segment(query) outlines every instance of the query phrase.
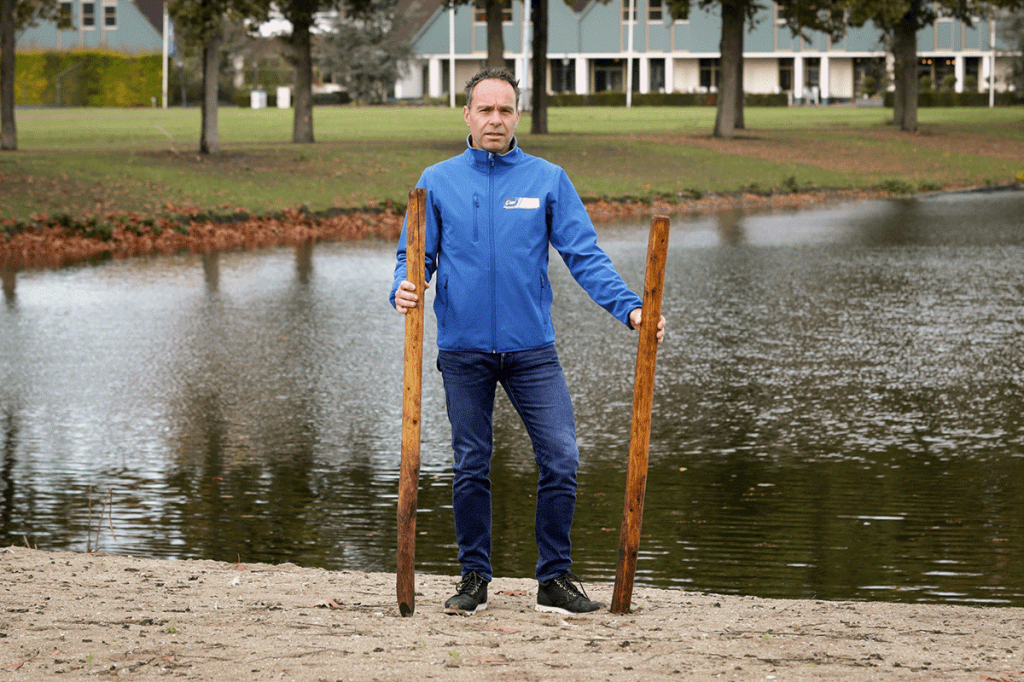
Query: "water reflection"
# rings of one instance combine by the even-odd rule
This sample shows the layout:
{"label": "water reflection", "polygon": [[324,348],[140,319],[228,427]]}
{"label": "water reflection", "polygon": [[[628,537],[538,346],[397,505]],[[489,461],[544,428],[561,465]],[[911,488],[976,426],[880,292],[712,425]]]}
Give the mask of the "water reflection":
{"label": "water reflection", "polygon": [[[660,352],[638,584],[771,596],[1024,604],[1024,318],[1022,196],[1007,194],[859,203],[810,211],[674,220],[664,305],[671,336]],[[158,556],[295,563],[360,570],[394,570],[395,503],[400,453],[402,319],[384,304],[394,257],[391,244],[335,244],[253,253],[227,253],[115,262],[48,272],[3,273],[5,307],[0,312],[0,542],[84,550],[91,530],[103,549]],[[578,571],[592,581],[614,579],[628,440],[636,337],[598,311],[556,262],[552,269],[559,348],[576,407],[583,458],[574,545]],[[494,505],[496,573],[530,577],[535,563],[532,529],[535,474],[528,436],[504,399],[495,413]],[[450,506],[449,436],[438,374],[429,351],[425,358],[418,570],[456,574]],[[647,226],[625,225],[603,229],[604,243],[631,285],[642,287]],[[109,489],[116,539],[94,521],[100,499]]]}
{"label": "water reflection", "polygon": [[5,266],[0,266],[0,284],[2,288],[5,303],[9,308],[14,306],[15,302],[16,276],[15,272]]}

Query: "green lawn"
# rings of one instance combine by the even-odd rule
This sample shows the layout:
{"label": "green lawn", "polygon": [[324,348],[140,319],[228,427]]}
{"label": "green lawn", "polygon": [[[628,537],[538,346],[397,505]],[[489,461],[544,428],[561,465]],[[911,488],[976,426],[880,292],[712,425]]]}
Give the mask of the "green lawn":
{"label": "green lawn", "polygon": [[[304,205],[315,211],[338,207],[362,208],[389,201],[403,205],[422,168],[461,151],[467,130],[458,109],[406,107],[319,107],[314,110],[315,145],[291,145],[292,110],[223,108],[219,111],[220,156],[198,156],[199,111],[195,109],[25,109],[16,111],[19,151],[0,153],[0,219],[27,220],[34,214],[91,211],[162,213],[190,210],[269,212]],[[715,109],[690,107],[550,108],[548,136],[530,135],[528,115],[520,124],[521,147],[564,166],[584,197],[650,197],[774,187],[871,188],[892,180],[925,187],[1007,183],[1024,170],[1024,108],[920,109],[921,133],[908,135],[888,127],[889,109],[843,107],[746,109],[746,127],[733,142],[711,139]]]}

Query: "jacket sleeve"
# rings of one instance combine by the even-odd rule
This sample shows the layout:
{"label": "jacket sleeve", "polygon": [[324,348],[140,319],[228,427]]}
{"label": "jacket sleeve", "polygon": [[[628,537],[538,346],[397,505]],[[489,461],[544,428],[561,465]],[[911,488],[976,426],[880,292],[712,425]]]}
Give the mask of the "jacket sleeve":
{"label": "jacket sleeve", "polygon": [[[427,187],[425,238],[425,281],[430,282],[432,275],[436,270],[437,258],[440,242],[440,224],[439,213],[433,203],[434,194],[430,191],[427,182],[426,170],[417,183],[416,187]],[[390,291],[389,302],[395,308],[395,297],[399,284],[407,278],[407,263],[406,259],[408,215],[407,211],[397,249],[393,283]]]}
{"label": "jacket sleeve", "polygon": [[617,319],[631,328],[629,312],[642,306],[642,299],[627,287],[608,256],[598,244],[596,231],[579,195],[562,168],[557,168],[557,181],[555,187],[548,196],[548,215],[551,244],[559,253],[575,279],[595,302],[605,309]]}

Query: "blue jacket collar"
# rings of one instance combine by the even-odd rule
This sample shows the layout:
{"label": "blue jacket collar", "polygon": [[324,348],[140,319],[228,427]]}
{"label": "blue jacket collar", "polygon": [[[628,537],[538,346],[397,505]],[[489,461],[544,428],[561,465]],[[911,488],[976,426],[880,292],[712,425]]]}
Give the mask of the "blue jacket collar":
{"label": "blue jacket collar", "polygon": [[474,165],[487,166],[492,159],[503,164],[513,164],[520,158],[523,153],[519,147],[516,137],[514,135],[511,142],[510,150],[504,154],[497,154],[476,148],[472,146],[472,142],[471,135],[467,135],[466,141],[467,145],[467,150],[465,153]]}

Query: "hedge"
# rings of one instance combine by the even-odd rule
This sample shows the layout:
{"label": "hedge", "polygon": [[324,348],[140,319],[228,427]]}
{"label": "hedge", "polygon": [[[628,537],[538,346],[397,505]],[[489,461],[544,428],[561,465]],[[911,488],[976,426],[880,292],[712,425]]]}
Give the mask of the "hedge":
{"label": "hedge", "polygon": [[161,54],[128,55],[100,50],[77,50],[68,52],[21,52],[16,55],[15,78],[15,97],[17,105],[122,107],[139,106],[152,106],[152,97],[161,98]]}
{"label": "hedge", "polygon": [[[716,93],[633,93],[632,104],[638,106],[716,106]],[[626,92],[603,92],[583,95],[563,93],[549,95],[548,102],[550,106],[626,106]],[[744,97],[745,104],[749,106],[788,106],[787,94],[764,94],[746,93]]]}
{"label": "hedge", "polygon": [[[918,92],[918,107],[989,107],[989,92],[958,92],[945,91],[925,90]],[[1020,103],[1013,92],[996,92],[995,97],[995,104],[999,106],[1009,106]],[[890,108],[894,106],[894,92],[886,92],[884,96],[884,106]]]}

